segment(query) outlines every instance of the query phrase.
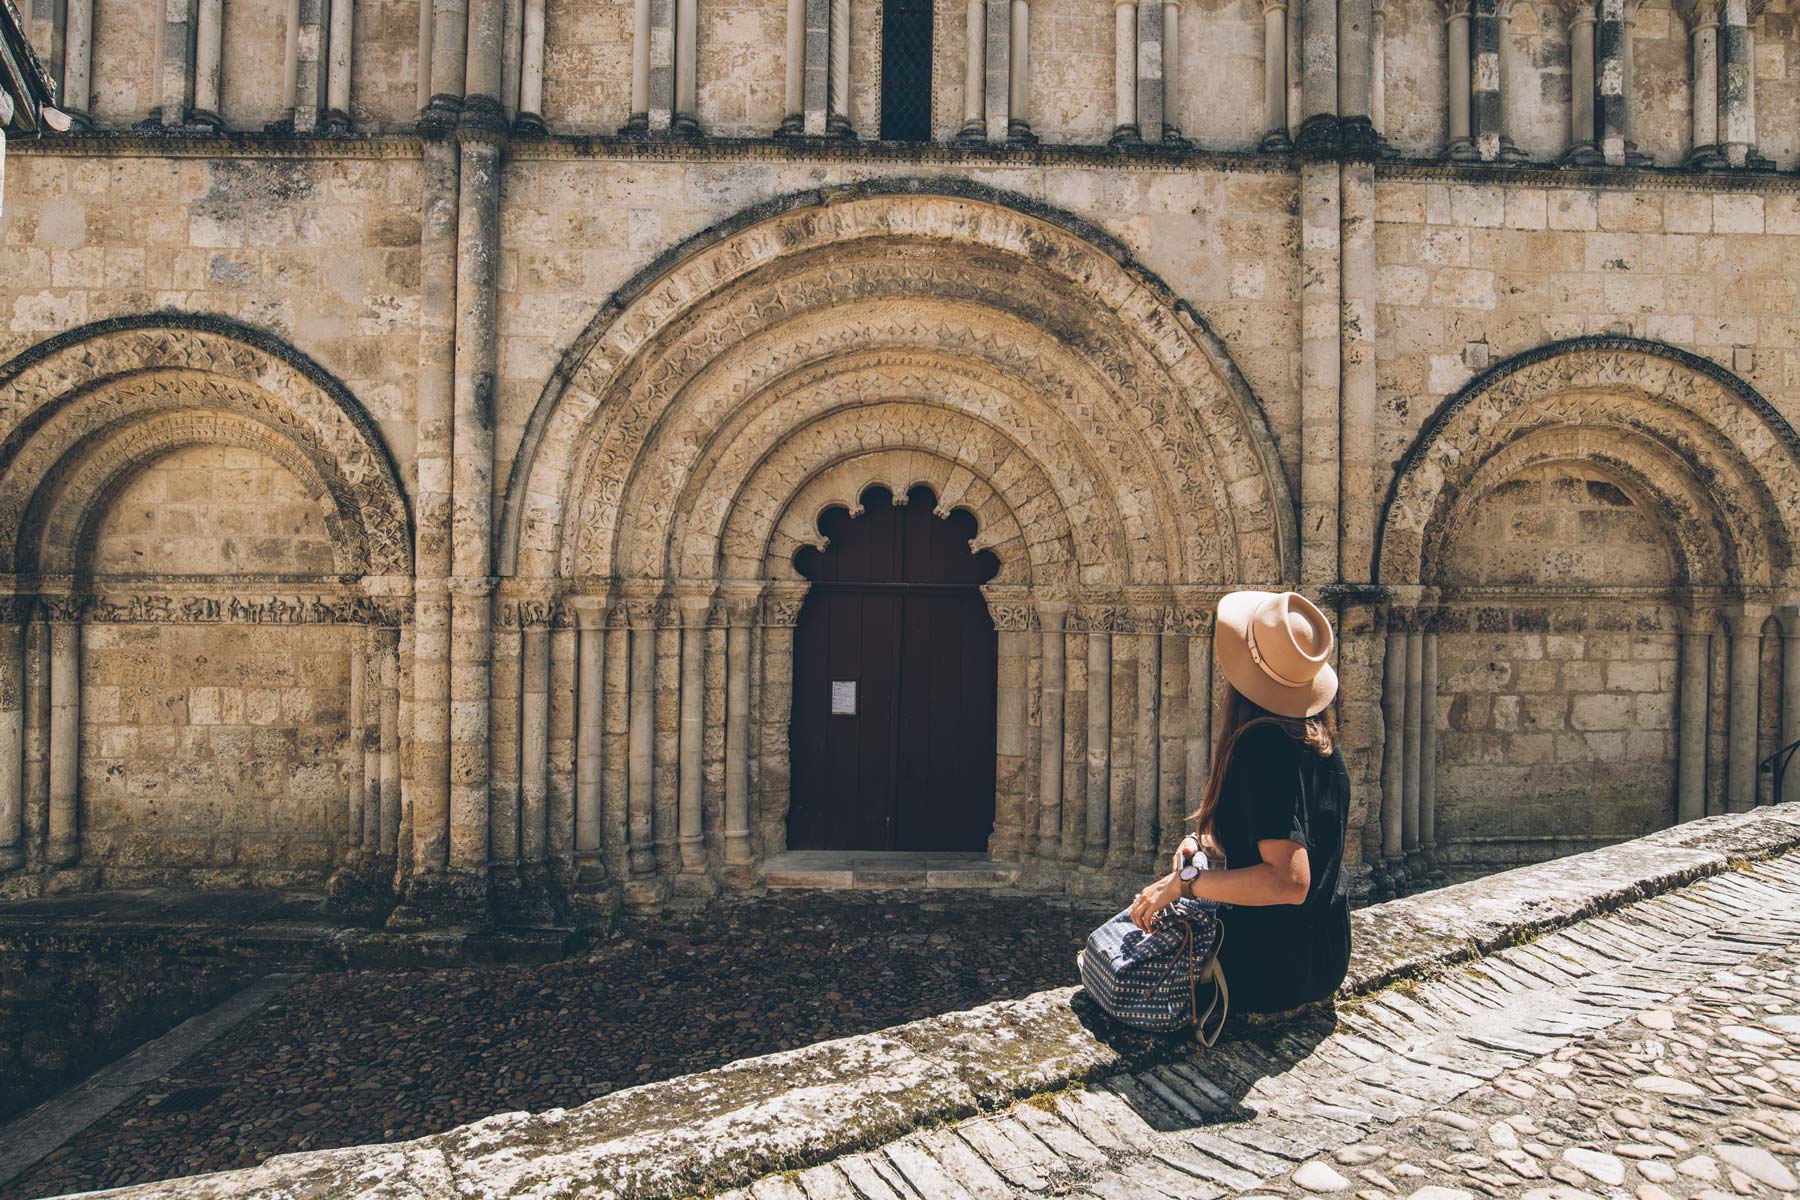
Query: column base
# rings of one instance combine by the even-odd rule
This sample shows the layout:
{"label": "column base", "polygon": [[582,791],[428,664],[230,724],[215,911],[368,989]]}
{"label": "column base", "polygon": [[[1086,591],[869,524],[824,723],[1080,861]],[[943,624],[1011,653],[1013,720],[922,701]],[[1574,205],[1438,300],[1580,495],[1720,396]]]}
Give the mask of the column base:
{"label": "column base", "polygon": [[1104,848],[1098,847],[1088,847],[1082,853],[1079,860],[1081,865],[1095,869],[1103,869],[1105,865],[1107,856]]}
{"label": "column base", "polygon": [[1479,149],[1472,139],[1459,139],[1447,143],[1439,158],[1447,162],[1473,162],[1480,161]]}
{"label": "column base", "polygon": [[327,109],[319,126],[321,131],[336,134],[343,134],[352,132],[353,124],[349,113],[336,109]]}
{"label": "column base", "polygon": [[1263,152],[1292,152],[1293,144],[1286,129],[1282,128],[1269,131],[1264,134],[1258,145],[1258,149]]}
{"label": "column base", "polygon": [[517,114],[512,125],[512,135],[517,138],[541,138],[548,135],[548,128],[540,114],[529,112]]}
{"label": "column base", "polygon": [[1558,161],[1559,165],[1574,167],[1589,167],[1606,165],[1604,155],[1590,143],[1579,143],[1568,150]]}
{"label": "column base", "polygon": [[617,130],[618,137],[634,140],[646,140],[650,135],[647,112],[637,112],[629,115],[626,123]]}
{"label": "column base", "polygon": [[712,876],[703,870],[684,870],[673,878],[671,891],[674,896],[690,899],[709,899],[717,895],[720,890],[718,883]]}
{"label": "column base", "polygon": [[402,932],[447,926],[459,926],[484,929],[493,926],[490,890],[485,876],[446,872],[427,875],[415,875],[408,881],[400,904],[389,915],[385,927],[391,931]]}
{"label": "column base", "polygon": [[1177,127],[1165,124],[1161,145],[1165,148],[1174,150],[1192,149],[1193,143],[1181,134]]}
{"label": "column base", "polygon": [[372,860],[336,871],[328,880],[326,886],[326,911],[336,916],[382,923],[395,907],[395,898],[391,889],[379,875],[376,863]]}
{"label": "column base", "polygon": [[772,137],[785,140],[801,136],[804,131],[804,118],[802,113],[790,113],[785,115],[779,125],[772,133]]}
{"label": "column base", "polygon": [[528,864],[493,881],[492,906],[502,923],[513,926],[536,927],[558,927],[566,923],[567,909],[562,890],[556,887],[549,871],[543,864]]}
{"label": "column base", "polygon": [[1498,160],[1507,163],[1516,163],[1529,161],[1529,155],[1515,144],[1510,137],[1501,136],[1498,154]]}
{"label": "column base", "polygon": [[1384,144],[1368,116],[1340,117],[1338,124],[1340,153],[1346,161],[1371,162],[1380,157]]}
{"label": "column base", "polygon": [[71,867],[79,862],[79,839],[74,837],[49,838],[46,848],[46,862],[53,867]]}
{"label": "column base", "polygon": [[703,137],[703,131],[696,117],[692,114],[680,113],[673,116],[668,135],[673,140],[697,140]]}
{"label": "column base", "polygon": [[1039,144],[1039,138],[1031,130],[1027,121],[1016,119],[1010,119],[1008,123],[1007,141],[1009,144],[1033,146]]}
{"label": "column base", "polygon": [[837,114],[830,114],[827,118],[825,137],[852,140],[856,138],[855,132],[847,117]]}
{"label": "column base", "polygon": [[1314,160],[1336,159],[1341,145],[1339,121],[1335,114],[1319,113],[1307,118],[1300,127],[1294,146],[1295,152],[1303,158]]}
{"label": "column base", "polygon": [[0,847],[0,872],[10,871],[19,868],[24,864],[25,856],[23,847],[18,845]]}
{"label": "column base", "polygon": [[1722,168],[1725,164],[1725,159],[1716,146],[1708,145],[1694,148],[1684,160],[1682,164],[1684,168],[1695,170],[1713,170]]}
{"label": "column base", "polygon": [[463,106],[462,97],[441,93],[432,96],[421,113],[418,122],[419,131],[427,136],[441,136],[453,130],[458,123]]}
{"label": "column base", "polygon": [[979,119],[972,122],[965,122],[952,139],[954,144],[963,145],[974,145],[986,142],[986,130],[985,121]]}
{"label": "column base", "polygon": [[1108,144],[1115,147],[1121,147],[1139,144],[1141,140],[1139,128],[1136,124],[1123,124],[1115,127]]}
{"label": "column base", "polygon": [[673,892],[668,879],[660,876],[647,876],[626,881],[621,890],[623,905],[629,909],[641,910],[657,907],[667,902]]}
{"label": "column base", "polygon": [[189,115],[186,125],[196,131],[212,133],[223,132],[224,124],[221,117],[217,114],[207,110],[195,110]]}
{"label": "column base", "polygon": [[1059,862],[1060,846],[1060,839],[1056,836],[1044,836],[1040,835],[1030,856],[1034,860],[1044,863],[1052,864]]}

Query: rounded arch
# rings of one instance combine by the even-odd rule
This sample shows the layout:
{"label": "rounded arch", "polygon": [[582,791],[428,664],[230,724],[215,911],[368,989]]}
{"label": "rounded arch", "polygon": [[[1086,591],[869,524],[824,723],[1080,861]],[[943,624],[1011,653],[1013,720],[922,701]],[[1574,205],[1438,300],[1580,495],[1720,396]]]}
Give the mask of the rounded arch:
{"label": "rounded arch", "polygon": [[1500,479],[1498,472],[1523,452],[1509,448],[1534,438],[1547,447],[1555,438],[1638,478],[1660,504],[1691,584],[1765,588],[1792,583],[1795,533],[1800,529],[1800,436],[1753,387],[1711,362],[1665,344],[1609,334],[1555,342],[1504,361],[1474,379],[1433,413],[1400,463],[1384,508],[1376,551],[1376,579],[1389,587],[1434,583],[1447,527],[1461,501]]}
{"label": "rounded arch", "polygon": [[[785,442],[814,423],[806,394],[841,407],[886,402],[960,413],[1012,439],[1061,493],[1056,502],[1074,527],[1099,519],[1123,529],[1105,585],[1221,583],[1293,576],[1294,512],[1272,439],[1251,392],[1203,321],[1116,242],[1077,219],[1014,195],[952,181],[888,180],[839,190],[799,192],[751,209],[661,257],[610,300],[560,362],[527,426],[496,533],[500,571],[525,577],[634,575],[707,555],[724,570],[725,550],[703,546],[690,514],[699,513],[722,534],[712,473],[730,460],[729,474],[778,457]],[[823,400],[818,379],[861,370],[855,401]],[[884,449],[938,452],[895,435]],[[996,493],[1019,484],[987,477]]]}
{"label": "rounded arch", "polygon": [[322,500],[343,575],[407,576],[411,571],[411,522],[397,473],[373,423],[346,388],[311,359],[262,331],[216,316],[155,314],[102,321],[55,336],[0,366],[0,528],[5,530],[0,569],[16,571],[36,566],[36,538],[30,548],[12,541],[21,528],[62,525],[51,501],[71,494],[86,514],[68,528],[79,532],[91,518],[93,495],[63,486],[75,477],[103,488],[143,461],[188,443],[250,444],[277,459]]}

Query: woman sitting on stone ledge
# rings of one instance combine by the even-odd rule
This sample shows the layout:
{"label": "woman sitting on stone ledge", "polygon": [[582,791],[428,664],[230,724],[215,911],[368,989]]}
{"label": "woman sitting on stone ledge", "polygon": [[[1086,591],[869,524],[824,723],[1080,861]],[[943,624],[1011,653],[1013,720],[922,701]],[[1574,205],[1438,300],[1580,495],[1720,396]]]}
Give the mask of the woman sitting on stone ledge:
{"label": "woman sitting on stone ledge", "polygon": [[[1215,654],[1228,684],[1218,741],[1191,834],[1176,853],[1173,872],[1143,888],[1132,905],[1131,920],[1147,932],[1157,914],[1183,896],[1218,902],[1224,936],[1218,956],[1234,1009],[1267,1013],[1294,1008],[1332,995],[1345,978],[1351,949],[1346,876],[1342,869],[1349,803],[1349,776],[1338,740],[1334,710],[1338,679],[1329,662],[1334,633],[1324,613],[1299,594],[1239,591],[1222,598],[1217,609]],[[1179,875],[1183,859],[1199,850],[1225,869],[1207,869],[1185,882]]]}

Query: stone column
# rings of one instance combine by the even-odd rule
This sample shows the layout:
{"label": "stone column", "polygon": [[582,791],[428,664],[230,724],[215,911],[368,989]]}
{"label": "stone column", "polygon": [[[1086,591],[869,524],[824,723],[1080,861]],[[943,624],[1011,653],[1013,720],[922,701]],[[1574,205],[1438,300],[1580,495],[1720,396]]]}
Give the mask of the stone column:
{"label": "stone column", "polygon": [[1677,719],[1678,741],[1678,771],[1676,821],[1685,822],[1706,815],[1706,758],[1707,748],[1709,651],[1711,633],[1717,621],[1713,613],[1709,612],[1683,612],[1680,625],[1680,672]]}
{"label": "stone column", "polygon": [[447,127],[454,124],[455,115],[460,112],[465,92],[469,22],[469,0],[430,0],[433,23],[431,39],[431,97],[426,106],[437,122]]}
{"label": "stone column", "polygon": [[[1137,8],[1136,116],[1141,138],[1147,143],[1160,143],[1164,133],[1163,26],[1160,0],[1144,0]],[[1014,84],[1016,90],[1020,85],[1021,79],[1015,73]]]}
{"label": "stone column", "polygon": [[432,93],[433,31],[434,15],[429,0],[421,0],[419,7],[418,62],[416,86],[417,107],[422,111],[428,106]]}
{"label": "stone column", "polygon": [[354,19],[354,0],[331,0],[329,58],[326,101],[325,127],[332,132],[348,132],[352,127],[350,100]]}
{"label": "stone column", "polygon": [[1137,669],[1134,762],[1134,800],[1133,849],[1139,862],[1153,862],[1158,845],[1158,830],[1161,792],[1159,770],[1160,763],[1161,655],[1164,615],[1160,606],[1141,610],[1136,615]]}
{"label": "stone column", "polygon": [[400,630],[391,626],[381,626],[376,629],[376,657],[380,675],[378,768],[380,781],[380,810],[377,838],[377,862],[391,877],[398,845],[401,814],[400,703]]}
{"label": "stone column", "polygon": [[360,867],[371,872],[380,859],[382,788],[380,735],[382,706],[381,649],[378,639],[379,627],[371,625],[361,631],[358,656],[363,662],[357,740],[359,746],[363,778],[362,813],[360,837]]}
{"label": "stone column", "polygon": [[776,132],[776,136],[793,136],[803,132],[806,37],[807,33],[807,0],[787,0],[784,70],[784,115]]}
{"label": "stone column", "polygon": [[1571,123],[1570,146],[1564,157],[1565,161],[1581,165],[1590,165],[1604,161],[1597,143],[1595,116],[1595,0],[1574,0],[1570,29],[1571,77]]}
{"label": "stone column", "polygon": [[790,731],[793,706],[794,631],[810,584],[785,582],[768,585],[763,601],[759,673],[752,676],[755,681],[751,704],[760,743],[751,781],[754,791],[752,819],[758,823],[765,853],[786,845],[785,819],[790,799],[791,769]]}
{"label": "stone column", "polygon": [[1183,145],[1187,144],[1180,130],[1180,41],[1179,26],[1181,10],[1180,0],[1162,0],[1163,25],[1161,42],[1163,91],[1163,140],[1165,144]]}
{"label": "stone column", "polygon": [[1213,743],[1213,658],[1212,649],[1213,609],[1207,608],[1194,611],[1187,619],[1187,626],[1192,632],[1187,645],[1188,695],[1188,718],[1186,734],[1186,774],[1188,789],[1186,808],[1190,811],[1197,809],[1201,793],[1210,772],[1210,760]]}
{"label": "stone column", "polygon": [[697,136],[701,129],[697,113],[697,0],[676,0],[677,15],[676,30],[674,114],[672,120],[672,132],[681,136]]}
{"label": "stone column", "polygon": [[1626,95],[1624,85],[1624,0],[1597,0],[1597,23],[1595,27],[1595,134],[1600,152],[1608,165],[1625,165]]}
{"label": "stone column", "polygon": [[749,805],[751,746],[750,724],[752,667],[751,625],[756,611],[755,595],[733,597],[726,605],[727,635],[725,827],[725,860],[732,865],[748,864],[752,858]]}
{"label": "stone column", "polygon": [[1039,807],[1035,854],[1040,860],[1053,861],[1059,856],[1062,813],[1064,742],[1064,692],[1066,681],[1064,624],[1069,605],[1060,601],[1040,601],[1037,605],[1041,647],[1040,684]]}
{"label": "stone column", "polygon": [[1117,0],[1114,7],[1115,25],[1115,126],[1111,139],[1114,144],[1137,141],[1140,135],[1137,120],[1137,0]]}
{"label": "stone column", "polygon": [[1026,826],[1026,810],[1030,800],[1027,744],[1029,699],[1027,690],[1032,638],[1032,608],[1024,589],[1001,585],[989,585],[982,589],[997,636],[996,753],[995,825],[989,844],[989,858],[1004,862],[1021,862],[1032,837]]}
{"label": "stone column", "polygon": [[[986,0],[986,10],[984,112],[986,139],[993,142],[1005,141],[1008,135],[1012,61],[1010,45],[1012,35],[1011,0]],[[824,0],[809,0],[809,3],[820,3]]]}
{"label": "stone column", "polygon": [[[1300,180],[1302,233],[1301,358],[1300,570],[1302,583],[1311,588],[1340,578],[1338,555],[1339,533],[1341,349],[1340,168],[1336,160],[1337,134],[1334,119],[1325,113],[1309,117],[1314,133],[1310,148],[1303,128],[1299,151],[1303,157]],[[1332,158],[1320,157],[1325,140],[1329,142]]]}
{"label": "stone column", "polygon": [[348,865],[360,865],[373,856],[374,846],[366,836],[367,813],[370,809],[368,758],[370,730],[369,726],[370,700],[367,681],[370,643],[368,628],[357,628],[350,636],[351,645],[348,653],[349,681],[346,715],[345,768],[348,775],[348,789],[345,813],[345,847],[344,862]]}
{"label": "stone column", "polygon": [[807,137],[824,137],[829,129],[831,60],[831,0],[805,0],[806,24],[802,131]]}
{"label": "stone column", "polygon": [[658,601],[640,592],[624,604],[630,633],[629,702],[629,739],[627,765],[629,862],[633,877],[640,878],[653,874],[656,867],[654,840],[654,722],[655,647]]}
{"label": "stone column", "polygon": [[1501,159],[1506,131],[1502,123],[1501,28],[1498,0],[1472,0],[1470,11],[1470,133],[1477,155],[1484,161],[1496,161]]}
{"label": "stone column", "polygon": [[295,79],[293,131],[298,134],[311,134],[319,129],[327,96],[327,0],[300,0],[295,42]]}
{"label": "stone column", "polygon": [[967,0],[965,35],[968,43],[965,64],[962,124],[956,136],[957,142],[980,141],[985,135],[984,83],[986,67],[987,0]]}
{"label": "stone column", "polygon": [[[1029,115],[1030,73],[1029,66],[1029,0],[1011,0],[1010,27],[1008,46],[1010,68],[1009,111],[1007,126],[1007,139],[1015,142],[1034,143],[1038,140],[1030,130]],[[1139,118],[1141,127],[1143,120],[1143,84],[1144,62],[1140,57],[1139,70]]]}
{"label": "stone column", "polygon": [[61,106],[79,128],[90,128],[92,42],[94,23],[94,0],[67,0],[60,95]]}
{"label": "stone column", "polygon": [[653,0],[633,0],[633,33],[630,84],[630,109],[627,122],[619,132],[626,136],[642,136],[650,130],[652,8]]}
{"label": "stone column", "polygon": [[1453,159],[1471,159],[1479,156],[1471,134],[1471,0],[1448,0],[1446,18],[1447,75],[1446,79],[1447,95],[1448,135],[1443,157]]}
{"label": "stone column", "polygon": [[80,626],[80,602],[68,597],[45,598],[44,604],[50,626],[49,715],[49,806],[47,860],[54,866],[71,866],[79,860],[78,803],[79,788]]}
{"label": "stone column", "polygon": [[1635,139],[1635,109],[1640,103],[1636,80],[1635,57],[1635,29],[1641,4],[1640,0],[1626,0],[1623,11],[1622,42],[1623,100],[1622,113],[1625,161],[1632,166],[1650,165],[1650,156],[1640,152]]}
{"label": "stone column", "polygon": [[1300,20],[1303,42],[1301,49],[1301,105],[1302,119],[1298,137],[1299,147],[1309,158],[1322,159],[1334,156],[1339,142],[1337,114],[1339,49],[1336,0],[1300,0]]}
{"label": "stone column", "polygon": [[[1340,457],[1338,488],[1338,560],[1341,579],[1354,583],[1370,583],[1378,506],[1374,499],[1381,494],[1375,439],[1378,411],[1375,337],[1378,278],[1375,244],[1375,182],[1373,161],[1344,161],[1340,173],[1342,204],[1341,230],[1340,341],[1341,398],[1339,439]],[[1358,146],[1373,149],[1373,141],[1360,142]]]}
{"label": "stone column", "polygon": [[[573,883],[576,764],[576,690],[578,681],[577,636],[573,610],[557,604],[553,612],[550,634],[548,702],[546,849],[548,882],[559,885],[565,894]],[[553,887],[546,896],[551,913],[561,911],[561,897]]]}
{"label": "stone column", "polygon": [[648,129],[651,134],[668,134],[672,128],[676,104],[677,0],[648,0]]}
{"label": "stone column", "polygon": [[1111,700],[1110,707],[1110,750],[1108,766],[1108,806],[1106,867],[1110,870],[1135,870],[1134,844],[1136,791],[1137,641],[1137,616],[1130,608],[1115,609],[1111,638],[1112,660],[1110,667]]}
{"label": "stone column", "polygon": [[1376,894],[1382,898],[1389,898],[1404,890],[1404,798],[1406,739],[1406,656],[1407,634],[1395,625],[1390,614],[1390,628],[1386,638],[1382,699],[1382,709],[1385,731],[1381,778],[1380,818],[1381,822],[1381,861],[1374,865]]}
{"label": "stone column", "polygon": [[502,0],[502,43],[501,64],[502,80],[499,96],[504,118],[510,129],[518,117],[522,86],[524,23],[523,0]]}
{"label": "stone column", "polygon": [[849,0],[830,0],[830,72],[829,87],[830,103],[827,121],[827,134],[837,137],[852,137],[853,133],[849,112],[851,10]]}
{"label": "stone column", "polygon": [[[489,865],[497,887],[515,886],[520,858],[522,797],[525,784],[523,765],[527,756],[524,750],[524,625],[534,619],[531,610],[538,602],[506,599],[496,605],[493,659],[490,670],[490,718],[491,748],[489,802]],[[516,904],[516,895],[504,898],[508,905]]]}
{"label": "stone column", "polygon": [[541,602],[521,605],[522,666],[520,692],[519,739],[520,754],[518,822],[520,867],[528,874],[541,873],[547,858],[549,781],[550,605]]}
{"label": "stone column", "polygon": [[1420,756],[1420,851],[1428,880],[1441,881],[1446,876],[1437,856],[1436,827],[1436,806],[1438,707],[1438,635],[1434,629],[1426,629],[1423,639],[1423,657],[1420,699],[1421,711]]}
{"label": "stone column", "polygon": [[6,602],[8,619],[0,627],[0,873],[23,865],[25,856],[24,823],[24,725],[25,691],[24,653],[21,626],[17,619],[20,601],[10,598]]}
{"label": "stone column", "polygon": [[1420,825],[1421,739],[1423,723],[1423,632],[1416,627],[1408,630],[1406,639],[1405,713],[1402,806],[1402,845],[1405,877],[1410,882],[1422,880],[1425,874],[1424,864],[1420,856]]}
{"label": "stone column", "polygon": [[[194,105],[190,120],[192,124],[216,130],[222,128],[220,95],[222,82],[223,31],[222,24],[223,0],[199,0],[197,16],[194,79]],[[77,6],[71,3],[71,12]]]}
{"label": "stone column", "polygon": [[1750,0],[1720,0],[1719,9],[1720,16],[1718,65],[1718,142],[1726,165],[1736,168],[1749,166],[1755,135],[1755,116],[1752,104],[1752,80],[1754,65],[1752,56]]}
{"label": "stone column", "polygon": [[1287,28],[1288,16],[1287,0],[1263,0],[1264,24],[1264,122],[1266,129],[1260,144],[1260,149],[1272,151],[1289,149],[1291,145],[1288,130]]}
{"label": "stone column", "polygon": [[34,848],[41,856],[49,818],[51,698],[50,693],[50,627],[40,604],[36,618],[27,620],[25,627],[23,801],[26,849],[29,860]]}
{"label": "stone column", "polygon": [[155,0],[160,13],[156,26],[158,41],[156,94],[161,125],[167,127],[179,127],[188,123],[192,96],[192,58],[196,20],[195,0]]}
{"label": "stone column", "polygon": [[1338,68],[1336,105],[1341,143],[1346,154],[1358,160],[1373,158],[1375,149],[1373,128],[1369,117],[1371,73],[1372,0],[1339,0],[1337,15]]}
{"label": "stone column", "polygon": [[1370,119],[1375,138],[1378,143],[1384,139],[1385,129],[1385,61],[1386,7],[1385,0],[1374,0],[1371,11],[1370,56]]}
{"label": "stone column", "polygon": [[604,684],[607,601],[585,598],[574,602],[578,629],[576,718],[575,866],[577,883],[588,887],[604,882],[606,874],[601,851],[603,827],[602,789],[603,785]]}
{"label": "stone column", "polygon": [[1086,845],[1082,860],[1088,867],[1105,866],[1109,831],[1112,679],[1111,610],[1106,608],[1088,608],[1082,615],[1087,634],[1087,694]]}
{"label": "stone column", "polygon": [[[1800,740],[1800,608],[1786,607],[1780,613],[1782,644],[1781,715],[1780,749]],[[1781,780],[1781,792],[1773,798],[1775,803],[1800,802],[1800,752],[1796,752]]]}
{"label": "stone column", "polygon": [[1686,0],[1675,7],[1689,27],[1690,47],[1691,146],[1685,162],[1690,166],[1708,168],[1718,164],[1718,60],[1719,0]]}
{"label": "stone column", "polygon": [[1731,627],[1729,677],[1727,771],[1726,799],[1728,812],[1746,811],[1755,805],[1758,737],[1758,714],[1761,631],[1770,611],[1765,605],[1741,605],[1726,613]]}
{"label": "stone column", "polygon": [[525,0],[524,7],[518,110],[512,126],[515,136],[541,136],[547,132],[543,116],[543,92],[546,25],[545,0]]}
{"label": "stone column", "polygon": [[704,875],[707,867],[703,828],[702,794],[703,716],[706,630],[711,604],[710,586],[704,593],[684,593],[678,601],[681,626],[680,653],[679,742],[679,814],[678,833],[682,875]]}

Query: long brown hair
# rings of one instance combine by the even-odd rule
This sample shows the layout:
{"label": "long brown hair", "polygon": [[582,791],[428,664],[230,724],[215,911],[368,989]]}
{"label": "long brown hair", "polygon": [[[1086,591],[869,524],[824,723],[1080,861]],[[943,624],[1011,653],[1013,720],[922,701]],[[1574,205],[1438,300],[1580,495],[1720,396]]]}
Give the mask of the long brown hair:
{"label": "long brown hair", "polygon": [[1331,754],[1337,742],[1338,733],[1334,704],[1311,718],[1292,718],[1273,713],[1261,707],[1227,684],[1223,708],[1209,770],[1199,807],[1189,818],[1195,823],[1195,834],[1203,838],[1211,833],[1224,782],[1236,744],[1245,732],[1258,725],[1275,725],[1311,752],[1323,756]]}

